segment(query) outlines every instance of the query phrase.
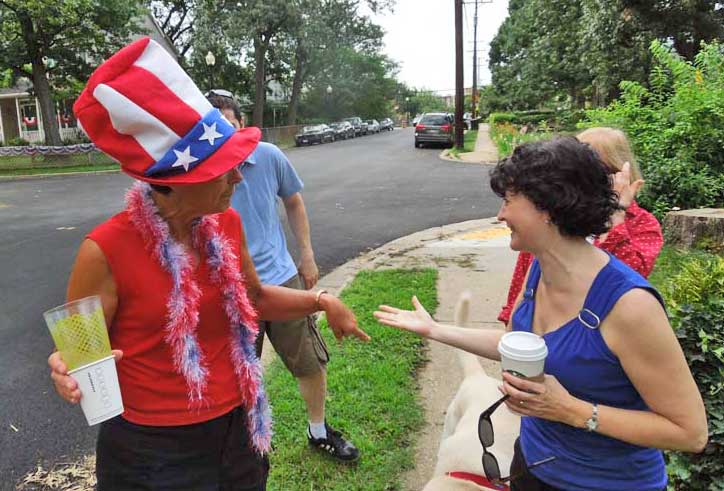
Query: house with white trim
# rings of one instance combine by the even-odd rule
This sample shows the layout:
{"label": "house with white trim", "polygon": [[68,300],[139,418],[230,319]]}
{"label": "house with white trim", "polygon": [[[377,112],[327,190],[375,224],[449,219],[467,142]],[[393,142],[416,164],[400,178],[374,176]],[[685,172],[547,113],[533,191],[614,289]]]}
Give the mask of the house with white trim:
{"label": "house with white trim", "polygon": [[[20,138],[31,143],[43,143],[45,139],[42,123],[42,116],[37,98],[31,93],[32,83],[28,78],[21,78],[19,86],[8,88],[0,88],[0,143],[5,144],[14,139]],[[72,102],[56,104],[56,116],[62,140],[78,138],[81,132],[72,113]],[[131,41],[144,36],[149,36],[156,41],[177,59],[179,55],[172,43],[165,35],[149,12],[140,19],[143,34],[132,37]]]}

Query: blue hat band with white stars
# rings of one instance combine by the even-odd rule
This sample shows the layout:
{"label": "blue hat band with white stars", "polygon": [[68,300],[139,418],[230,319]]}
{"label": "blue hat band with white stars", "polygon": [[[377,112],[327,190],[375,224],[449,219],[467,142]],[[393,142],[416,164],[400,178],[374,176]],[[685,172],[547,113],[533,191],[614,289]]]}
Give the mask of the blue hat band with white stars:
{"label": "blue hat band with white stars", "polygon": [[152,166],[145,171],[144,176],[156,178],[186,173],[199,165],[223,145],[237,130],[226,120],[218,109],[214,108],[210,111],[181,139],[167,151],[165,155]]}

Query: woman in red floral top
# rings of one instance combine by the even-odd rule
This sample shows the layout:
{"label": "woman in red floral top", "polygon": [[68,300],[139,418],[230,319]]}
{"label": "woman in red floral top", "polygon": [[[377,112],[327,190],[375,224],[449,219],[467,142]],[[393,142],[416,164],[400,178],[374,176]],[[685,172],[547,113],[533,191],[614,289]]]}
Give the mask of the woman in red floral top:
{"label": "woman in red floral top", "polygon": [[[623,209],[612,216],[612,221],[610,231],[594,239],[594,245],[612,254],[646,278],[650,274],[663,244],[663,237],[660,224],[651,213],[638,206],[635,200],[635,195],[644,182],[625,134],[621,131],[613,128],[600,127],[586,130],[577,136],[578,140],[589,144],[609,167],[614,176],[613,185],[620,197],[619,203]],[[506,304],[499,313],[498,320],[507,325],[516,304],[533,257],[529,252],[520,251],[510,285]]]}

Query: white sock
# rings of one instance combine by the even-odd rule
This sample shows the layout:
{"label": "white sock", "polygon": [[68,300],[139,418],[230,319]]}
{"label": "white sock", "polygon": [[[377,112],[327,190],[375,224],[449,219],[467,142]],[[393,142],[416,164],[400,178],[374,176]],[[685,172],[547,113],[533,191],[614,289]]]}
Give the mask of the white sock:
{"label": "white sock", "polygon": [[313,423],[310,421],[308,430],[311,436],[316,439],[321,439],[327,437],[325,422],[319,423]]}

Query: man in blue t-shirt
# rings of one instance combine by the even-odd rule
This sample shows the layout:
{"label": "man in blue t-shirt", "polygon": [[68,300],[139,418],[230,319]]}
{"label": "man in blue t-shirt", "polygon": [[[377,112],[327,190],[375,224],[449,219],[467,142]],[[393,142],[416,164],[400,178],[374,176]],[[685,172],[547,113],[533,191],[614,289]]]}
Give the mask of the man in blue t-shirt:
{"label": "man in blue t-shirt", "polygon": [[[313,288],[319,277],[310,238],[309,224],[301,192],[303,184],[287,157],[277,146],[261,141],[256,149],[241,165],[242,181],[237,186],[230,204],[241,216],[248,247],[261,283],[307,290]],[[257,340],[257,356],[261,356],[264,333],[288,369],[297,380],[301,394],[305,402],[309,421],[307,435],[310,444],[337,459],[347,462],[358,460],[359,453],[355,446],[325,422],[326,368],[329,357],[327,348],[312,316],[296,320],[281,322],[260,321],[260,334]],[[210,102],[235,126],[242,127],[243,121],[240,109],[229,92],[218,90],[206,94]],[[299,247],[300,261],[298,270],[288,250],[284,232],[277,209],[278,197],[282,200],[290,226]]]}

